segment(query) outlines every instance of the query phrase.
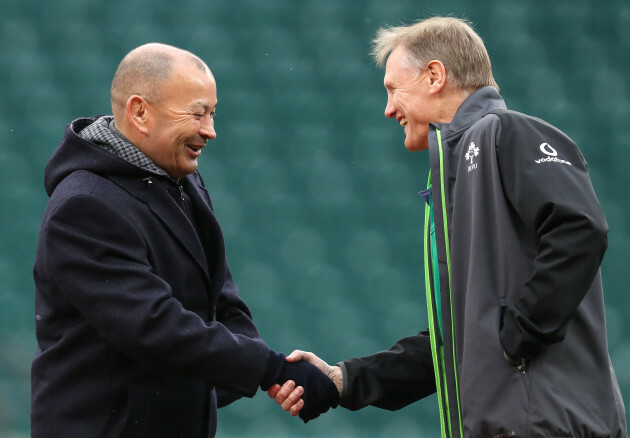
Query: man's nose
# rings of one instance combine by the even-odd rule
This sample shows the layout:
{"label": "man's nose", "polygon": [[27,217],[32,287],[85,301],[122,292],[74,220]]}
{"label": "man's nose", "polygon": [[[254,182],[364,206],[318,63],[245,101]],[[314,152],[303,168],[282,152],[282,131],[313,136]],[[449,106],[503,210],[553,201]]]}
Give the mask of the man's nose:
{"label": "man's nose", "polygon": [[202,137],[208,140],[212,140],[212,139],[216,138],[216,132],[214,128],[214,122],[213,118],[209,117],[211,118],[204,118],[204,122],[203,120],[199,133]]}
{"label": "man's nose", "polygon": [[394,118],[396,113],[396,110],[390,99],[389,98],[386,104],[385,112],[384,113],[387,118]]}

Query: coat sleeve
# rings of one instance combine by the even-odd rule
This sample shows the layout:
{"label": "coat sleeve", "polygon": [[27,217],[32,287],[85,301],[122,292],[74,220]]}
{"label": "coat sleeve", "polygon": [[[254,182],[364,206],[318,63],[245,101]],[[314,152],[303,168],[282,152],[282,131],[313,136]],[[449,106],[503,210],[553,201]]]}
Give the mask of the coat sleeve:
{"label": "coat sleeve", "polygon": [[340,405],[351,410],[357,410],[369,405],[389,410],[401,409],[411,403],[434,393],[436,389],[429,334],[428,330],[400,340],[388,350],[364,357],[351,359],[344,361],[339,364],[342,369],[344,385]]}
{"label": "coat sleeve", "polygon": [[[245,302],[241,300],[238,290],[228,266],[225,282],[217,306],[217,321],[226,327],[231,333],[243,335],[253,339],[259,338],[259,334],[254,322],[250,311]],[[239,399],[240,395],[224,390],[220,387],[217,387],[218,407],[224,407]]]}
{"label": "coat sleeve", "polygon": [[259,334],[252,317],[250,310],[240,297],[238,290],[228,266],[225,282],[217,306],[217,320],[227,327],[233,333],[237,333],[242,334],[251,338],[258,338]]}
{"label": "coat sleeve", "polygon": [[[252,315],[246,304],[241,298],[237,287],[226,261],[225,280],[217,304],[217,320],[227,327],[231,332],[241,334],[251,338],[259,338],[259,333],[253,321]],[[190,178],[198,190],[210,210],[214,215],[214,210],[210,196],[205,186],[205,182],[198,171],[191,174]]]}
{"label": "coat sleeve", "polygon": [[559,342],[564,339],[570,320],[593,282],[607,247],[607,224],[591,183],[586,163],[575,143],[557,129],[539,119],[502,115],[497,147],[497,156],[504,193],[526,234],[532,237],[535,250],[532,256],[532,273],[519,290],[509,294],[511,300],[503,304],[500,337],[505,352],[514,359],[528,359],[534,357],[542,345]]}
{"label": "coat sleeve", "polygon": [[257,390],[266,368],[270,348],[250,330],[245,334],[231,332],[229,328],[216,321],[207,322],[197,314],[186,309],[173,295],[170,285],[154,272],[147,247],[150,243],[145,241],[130,218],[97,197],[88,195],[76,195],[59,204],[48,218],[44,231],[45,235],[47,281],[79,312],[84,322],[72,321],[73,315],[58,315],[60,324],[67,324],[76,334],[67,334],[68,341],[77,337],[85,323],[117,349],[147,369],[162,373],[177,374],[206,380],[211,384],[241,395],[252,396]]}
{"label": "coat sleeve", "polygon": [[[253,339],[259,338],[259,333],[253,321],[252,315],[247,305],[241,298],[236,284],[229,268],[226,263],[225,280],[217,304],[216,317],[217,321],[226,327],[231,333],[243,335]],[[241,395],[226,390],[221,387],[216,387],[218,406],[224,407],[239,399]],[[196,172],[191,175],[191,179],[195,182],[209,208],[213,211],[212,202],[200,172]]]}

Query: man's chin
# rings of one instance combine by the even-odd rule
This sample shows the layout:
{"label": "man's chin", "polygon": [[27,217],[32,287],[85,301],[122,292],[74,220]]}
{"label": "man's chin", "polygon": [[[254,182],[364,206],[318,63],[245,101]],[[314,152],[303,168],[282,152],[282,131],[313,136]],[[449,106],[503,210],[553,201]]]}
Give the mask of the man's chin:
{"label": "man's chin", "polygon": [[424,150],[428,149],[428,143],[426,142],[422,142],[414,141],[410,139],[406,138],[404,144],[406,149],[412,152],[415,152]]}

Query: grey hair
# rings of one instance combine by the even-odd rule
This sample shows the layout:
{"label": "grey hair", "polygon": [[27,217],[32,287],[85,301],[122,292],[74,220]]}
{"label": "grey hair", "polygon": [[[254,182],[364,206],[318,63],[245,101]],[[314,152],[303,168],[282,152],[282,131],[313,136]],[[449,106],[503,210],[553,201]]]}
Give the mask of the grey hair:
{"label": "grey hair", "polygon": [[438,60],[444,64],[447,74],[447,80],[454,86],[463,91],[473,91],[484,86],[492,86],[498,90],[499,88],[493,77],[490,59],[482,39],[473,29],[471,24],[468,20],[451,17],[432,17],[408,26],[386,27],[379,29],[373,41],[372,52],[373,59],[380,67],[384,66],[387,58],[392,51],[399,46],[404,47],[407,66],[423,70],[432,60]]}

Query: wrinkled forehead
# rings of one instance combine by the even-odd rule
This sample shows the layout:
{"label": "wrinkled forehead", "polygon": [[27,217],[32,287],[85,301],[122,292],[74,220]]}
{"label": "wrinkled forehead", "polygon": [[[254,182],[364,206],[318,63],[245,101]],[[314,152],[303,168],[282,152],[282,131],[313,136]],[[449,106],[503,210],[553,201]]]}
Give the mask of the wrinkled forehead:
{"label": "wrinkled forehead", "polygon": [[410,74],[411,70],[407,61],[407,57],[406,50],[401,46],[397,46],[390,54],[387,59],[385,66],[384,85],[387,88],[391,88],[395,83],[399,81],[400,76]]}
{"label": "wrinkled forehead", "polygon": [[216,106],[217,98],[216,82],[214,77],[208,68],[200,69],[195,64],[186,66],[178,66],[173,72],[171,79],[165,85],[163,95],[171,102],[182,104],[189,106],[196,105],[211,108]]}

